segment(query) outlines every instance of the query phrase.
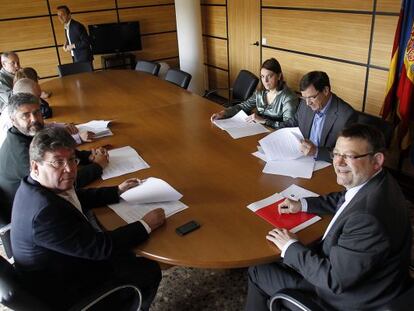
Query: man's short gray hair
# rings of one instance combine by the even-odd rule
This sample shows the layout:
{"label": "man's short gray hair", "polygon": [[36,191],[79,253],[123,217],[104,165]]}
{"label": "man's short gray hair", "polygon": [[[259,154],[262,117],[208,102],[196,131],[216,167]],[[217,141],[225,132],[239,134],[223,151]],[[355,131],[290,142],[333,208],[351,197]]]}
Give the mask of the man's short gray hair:
{"label": "man's short gray hair", "polygon": [[47,128],[38,132],[34,137],[30,145],[29,151],[30,161],[42,162],[44,158],[45,152],[53,152],[57,150],[62,148],[75,151],[76,143],[72,136],[63,128]]}
{"label": "man's short gray hair", "polygon": [[18,56],[16,52],[12,51],[6,51],[2,53],[1,56],[1,61],[5,61],[7,59],[11,56],[16,56],[18,59]]}
{"label": "man's short gray hair", "polygon": [[37,95],[36,92],[39,88],[38,83],[33,80],[29,78],[23,78],[18,80],[14,83],[12,93],[14,94],[23,93],[27,93],[35,95]]}
{"label": "man's short gray hair", "polygon": [[14,115],[19,108],[23,105],[34,104],[38,104],[40,105],[38,97],[32,94],[28,93],[17,93],[19,94],[14,94],[10,97],[8,107],[8,111],[10,116],[14,116]]}

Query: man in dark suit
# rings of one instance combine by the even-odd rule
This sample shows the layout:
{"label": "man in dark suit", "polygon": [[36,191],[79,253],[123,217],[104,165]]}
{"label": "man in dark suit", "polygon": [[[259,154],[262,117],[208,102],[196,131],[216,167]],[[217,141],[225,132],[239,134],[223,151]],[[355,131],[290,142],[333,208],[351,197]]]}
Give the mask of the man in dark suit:
{"label": "man in dark suit", "polygon": [[136,178],[129,179],[118,186],[93,189],[74,190],[74,184],[76,177],[78,160],[75,153],[75,140],[63,129],[55,128],[43,130],[36,134],[30,146],[30,175],[24,178],[16,194],[13,207],[11,230],[11,240],[16,267],[24,283],[34,292],[52,305],[54,310],[65,310],[87,293],[108,281],[119,281],[137,286],[143,294],[143,309],[147,311],[155,295],[161,276],[158,264],[141,257],[137,258],[131,250],[136,245],[148,239],[149,233],[163,224],[165,220],[164,210],[158,208],[148,213],[139,221],[118,228],[112,231],[96,231],[86,218],[85,213],[90,209],[119,201],[119,195],[140,183]]}
{"label": "man in dark suit", "polygon": [[407,284],[411,242],[411,229],[405,199],[396,181],[383,169],[385,144],[383,134],[376,129],[366,125],[354,124],[340,133],[333,152],[333,162],[338,184],[343,185],[346,191],[313,198],[308,198],[297,201],[287,199],[278,206],[281,213],[296,213],[300,211],[308,211],[312,213],[329,213],[334,215],[320,243],[310,248],[302,245],[294,234],[284,229],[272,229],[266,238],[277,246],[281,251],[282,262],[253,267],[249,268],[249,286],[246,310],[267,310],[266,300],[282,288],[300,289],[320,298],[324,303],[329,305],[328,309],[347,310],[375,310],[398,296]]}
{"label": "man in dark suit", "polygon": [[63,47],[65,52],[70,52],[73,60],[73,62],[92,62],[93,58],[90,42],[89,36],[84,25],[71,18],[71,12],[67,6],[64,5],[57,7],[57,15],[60,22],[64,25],[66,41]]}
{"label": "man in dark suit", "polygon": [[348,104],[331,92],[329,77],[325,72],[319,71],[312,71],[303,76],[300,82],[301,98],[301,102],[294,117],[287,121],[279,123],[279,128],[288,127],[299,127],[305,139],[302,141],[301,150],[306,156],[313,156],[318,160],[331,161],[329,154],[330,150],[334,147],[338,133],[344,128],[357,121],[357,115],[353,108]]}
{"label": "man in dark suit", "polygon": [[[29,159],[29,146],[35,134],[40,130],[44,128],[44,122],[41,114],[40,107],[39,98],[31,94],[25,93],[19,93],[11,96],[9,102],[8,109],[13,126],[8,130],[6,138],[0,149],[0,189],[2,193],[0,197],[0,223],[4,222],[9,224],[13,199],[22,178],[28,175],[30,166]],[[76,151],[78,157],[81,161],[81,168],[77,178],[77,187],[83,187],[101,176],[103,168],[108,164],[108,156],[105,150],[97,149],[92,151]]]}

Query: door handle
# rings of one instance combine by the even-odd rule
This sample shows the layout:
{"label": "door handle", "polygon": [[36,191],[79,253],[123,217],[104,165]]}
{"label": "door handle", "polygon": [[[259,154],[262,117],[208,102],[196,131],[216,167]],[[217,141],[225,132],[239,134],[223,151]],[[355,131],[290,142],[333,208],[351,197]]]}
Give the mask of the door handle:
{"label": "door handle", "polygon": [[251,45],[259,46],[259,41],[256,41],[256,42]]}

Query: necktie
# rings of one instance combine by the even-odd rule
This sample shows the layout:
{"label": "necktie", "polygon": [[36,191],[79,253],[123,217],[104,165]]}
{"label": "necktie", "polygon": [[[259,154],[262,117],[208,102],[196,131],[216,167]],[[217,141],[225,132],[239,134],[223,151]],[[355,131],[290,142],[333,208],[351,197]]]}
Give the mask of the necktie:
{"label": "necktie", "polygon": [[336,209],[337,212],[341,206],[342,206],[345,201],[345,195],[346,191],[343,191],[337,202]]}

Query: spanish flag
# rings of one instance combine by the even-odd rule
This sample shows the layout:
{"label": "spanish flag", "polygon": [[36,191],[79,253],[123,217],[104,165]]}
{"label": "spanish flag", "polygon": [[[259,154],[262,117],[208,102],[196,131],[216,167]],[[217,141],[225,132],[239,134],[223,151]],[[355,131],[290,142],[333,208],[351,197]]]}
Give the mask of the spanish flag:
{"label": "spanish flag", "polygon": [[395,111],[400,121],[397,130],[397,137],[402,149],[407,148],[411,141],[407,134],[409,123],[413,116],[414,112],[414,58],[414,26],[413,22],[414,12],[414,0],[403,0],[396,31],[395,34],[391,60],[386,91],[386,95],[382,111],[382,115],[384,119]]}

